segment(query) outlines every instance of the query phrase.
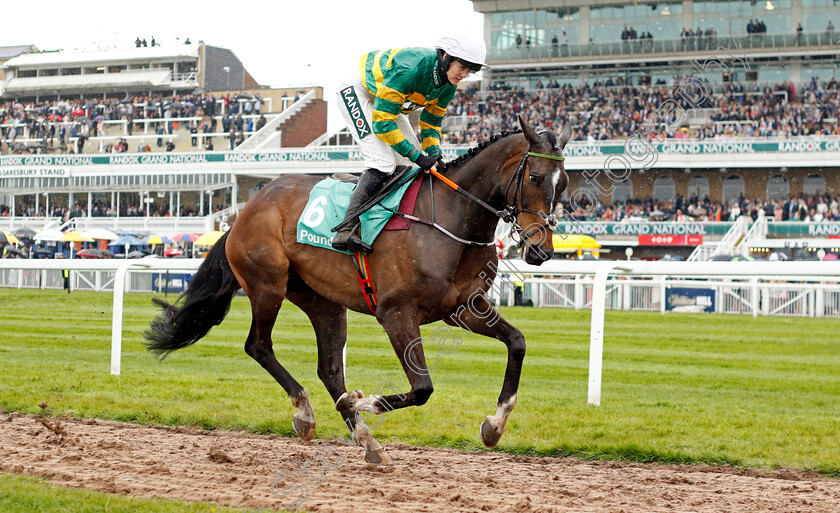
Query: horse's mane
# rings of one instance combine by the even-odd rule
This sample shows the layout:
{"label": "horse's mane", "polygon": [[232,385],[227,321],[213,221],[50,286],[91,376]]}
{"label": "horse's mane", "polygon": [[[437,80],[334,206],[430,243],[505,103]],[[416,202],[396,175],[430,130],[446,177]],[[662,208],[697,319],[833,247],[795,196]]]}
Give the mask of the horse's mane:
{"label": "horse's mane", "polygon": [[477,147],[471,148],[465,153],[450,161],[445,163],[446,168],[463,164],[472,159],[484,149],[499,140],[510,135],[518,134],[522,132],[521,128],[517,128],[513,130],[505,130],[498,134],[494,135],[489,139],[480,143]]}

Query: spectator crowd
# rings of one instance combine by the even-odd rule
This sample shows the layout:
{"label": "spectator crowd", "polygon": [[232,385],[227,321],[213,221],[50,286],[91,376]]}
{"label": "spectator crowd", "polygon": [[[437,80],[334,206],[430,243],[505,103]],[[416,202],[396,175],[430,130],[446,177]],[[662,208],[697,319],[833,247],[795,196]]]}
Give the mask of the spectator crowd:
{"label": "spectator crowd", "polygon": [[[661,80],[653,85],[628,85],[621,78],[577,86],[538,82],[533,90],[507,87],[503,84],[491,86],[489,91],[459,90],[448,109],[448,118],[461,117],[464,123],[444,124],[444,143],[474,145],[503,130],[517,126],[517,115],[522,114],[542,128],[552,128],[568,123],[572,124],[574,140],[594,141],[627,139],[652,119],[664,137],[712,139],[739,137],[790,137],[810,135],[840,135],[837,119],[840,108],[840,83],[835,79],[825,83],[815,78],[798,90],[792,83],[761,85],[736,82],[705,84],[705,94],[698,103],[689,103],[678,93],[684,77],[674,77],[669,84]],[[106,122],[124,122],[125,135],[144,134],[146,122],[151,124],[146,139],[159,148],[171,151],[176,147],[165,139],[178,128],[180,118],[200,118],[186,122],[192,148],[197,147],[201,139],[205,150],[234,148],[246,138],[246,134],[259,130],[267,122],[261,112],[262,102],[258,96],[243,95],[219,98],[207,94],[166,97],[138,97],[121,100],[64,100],[44,103],[0,101],[0,152],[5,153],[82,153],[89,138],[104,135]],[[686,111],[699,110],[704,123],[667,130],[662,125],[673,123],[675,116],[659,118],[658,111],[669,100],[679,100]],[[140,144],[116,137],[102,147],[103,152],[152,151],[145,140]],[[224,147],[214,148],[213,138],[222,134],[228,139]],[[33,147],[32,140],[41,142]]]}
{"label": "spectator crowd", "polygon": [[648,221],[703,222],[735,221],[739,216],[748,215],[755,221],[762,209],[769,220],[781,221],[800,221],[807,222],[840,221],[840,197],[835,196],[799,194],[798,196],[781,199],[748,199],[742,196],[727,203],[694,196],[689,198],[678,196],[672,200],[658,201],[650,197],[617,201],[611,204],[602,204],[599,200],[594,206],[585,198],[575,198],[576,202],[564,201],[565,211],[578,221],[621,221],[629,218]]}
{"label": "spectator crowd", "polygon": [[[807,222],[840,221],[840,196],[800,194],[796,196],[779,199],[748,199],[743,196],[728,202],[715,201],[695,196],[687,198],[680,196],[662,202],[651,197],[628,199],[605,204],[599,200],[593,205],[586,196],[563,200],[563,209],[578,221],[620,221],[628,219],[683,222],[690,221],[707,222],[734,221],[743,214],[757,219],[759,210],[763,210],[768,218],[777,221],[802,221]],[[22,204],[15,215],[30,217],[59,217],[65,222],[74,217],[87,217],[87,202],[76,202],[72,208],[61,206],[51,206],[48,211],[43,204],[36,209],[34,204]],[[173,215],[169,203],[157,205],[153,203],[148,206],[148,212],[138,203],[120,204],[119,217],[167,217]],[[230,207],[229,203],[219,203],[205,206],[202,213],[195,208],[182,205],[179,215],[183,217],[207,215]],[[91,210],[92,217],[115,217],[118,213],[109,202],[94,200]],[[8,206],[0,205],[0,216],[11,216]]]}
{"label": "spectator crowd", "polygon": [[[714,139],[738,137],[789,137],[811,135],[840,135],[837,117],[840,110],[840,82],[834,79],[826,83],[814,78],[800,90],[787,81],[776,86],[738,83],[706,84],[705,93],[697,104],[690,104],[678,92],[682,79],[674,76],[670,84],[628,85],[621,79],[576,86],[538,82],[534,90],[496,86],[485,92],[473,90],[458,91],[448,110],[450,117],[462,117],[463,123],[448,124],[454,128],[444,132],[444,143],[475,145],[501,131],[519,126],[516,117],[521,114],[542,129],[553,129],[569,123],[573,129],[573,140],[586,141],[618,140],[630,137],[637,131],[643,134],[646,123],[653,122],[664,137]],[[668,129],[662,124],[673,125],[678,112],[662,118],[659,109],[669,100],[680,101],[685,110],[701,109],[702,126]]]}
{"label": "spectator crowd", "polygon": [[[4,153],[58,152],[65,153],[82,153],[87,142],[91,137],[104,136],[107,122],[122,122],[126,128],[125,135],[131,136],[136,131],[142,134],[147,123],[154,132],[148,138],[155,139],[158,147],[164,147],[164,137],[173,133],[178,127],[180,118],[201,118],[187,122],[192,146],[197,146],[198,133],[211,134],[225,133],[235,141],[242,142],[245,134],[266,123],[261,113],[263,101],[258,95],[229,95],[219,99],[209,94],[146,97],[141,95],[128,99],[109,99],[63,100],[48,102],[22,102],[0,100],[0,150]],[[106,152],[129,152],[129,143],[123,139],[102,148]],[[204,149],[212,149],[212,136],[208,136],[210,146]],[[137,151],[145,151],[144,144]]]}
{"label": "spectator crowd", "polygon": [[[108,201],[92,201],[90,212],[92,217],[142,217],[148,216],[153,217],[168,217],[174,215],[170,206],[167,202],[160,205],[151,202],[146,209],[136,202],[120,203],[119,212]],[[72,208],[59,205],[54,205],[47,208],[42,204],[37,207],[33,204],[25,203],[18,206],[14,215],[28,217],[56,217],[61,218],[63,223],[74,217],[88,217],[88,205],[85,200],[74,204]],[[214,205],[205,204],[203,211],[196,207],[181,205],[178,216],[184,217],[205,216],[231,207],[229,203],[218,203]],[[9,206],[0,204],[0,216],[11,216],[11,211]]]}

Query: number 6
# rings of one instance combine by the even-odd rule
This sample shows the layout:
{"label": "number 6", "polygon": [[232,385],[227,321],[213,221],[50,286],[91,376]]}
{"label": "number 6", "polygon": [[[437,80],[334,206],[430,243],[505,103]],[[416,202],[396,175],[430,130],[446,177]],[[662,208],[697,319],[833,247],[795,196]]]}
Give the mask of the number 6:
{"label": "number 6", "polygon": [[305,225],[311,228],[315,228],[322,223],[325,217],[325,213],[322,206],[327,204],[327,198],[324,196],[320,196],[311,202],[309,207],[303,215],[303,221]]}

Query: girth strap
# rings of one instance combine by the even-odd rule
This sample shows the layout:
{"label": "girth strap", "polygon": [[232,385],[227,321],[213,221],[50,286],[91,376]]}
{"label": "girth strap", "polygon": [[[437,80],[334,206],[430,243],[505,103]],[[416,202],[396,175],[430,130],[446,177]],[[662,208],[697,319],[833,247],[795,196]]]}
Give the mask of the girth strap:
{"label": "girth strap", "polygon": [[372,314],[376,314],[377,300],[373,286],[368,258],[366,254],[356,251],[353,255],[353,261],[356,268],[360,286],[362,290],[365,300]]}

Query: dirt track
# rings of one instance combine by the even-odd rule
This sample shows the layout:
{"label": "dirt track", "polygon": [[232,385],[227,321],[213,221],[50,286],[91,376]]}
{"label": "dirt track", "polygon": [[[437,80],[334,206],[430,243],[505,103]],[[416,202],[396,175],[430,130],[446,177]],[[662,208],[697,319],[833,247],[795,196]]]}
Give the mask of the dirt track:
{"label": "dirt track", "polygon": [[797,471],[760,471],[693,466],[675,467],[544,458],[529,458],[493,453],[471,453],[394,444],[386,446],[395,463],[384,468],[363,464],[361,449],[327,441],[306,442],[274,436],[264,436],[222,431],[209,432],[187,428],[148,427],[96,420],[41,418],[13,414],[0,416],[0,470],[38,474],[58,484],[130,495],[208,501],[227,506],[280,509],[295,499],[282,499],[271,493],[271,484],[277,475],[296,467],[309,470],[309,481],[300,471],[275,485],[278,492],[297,483],[305,486],[308,495],[299,509],[326,512],[374,511],[463,512],[495,511],[516,512],[782,512],[835,513],[840,511],[840,481]]}

